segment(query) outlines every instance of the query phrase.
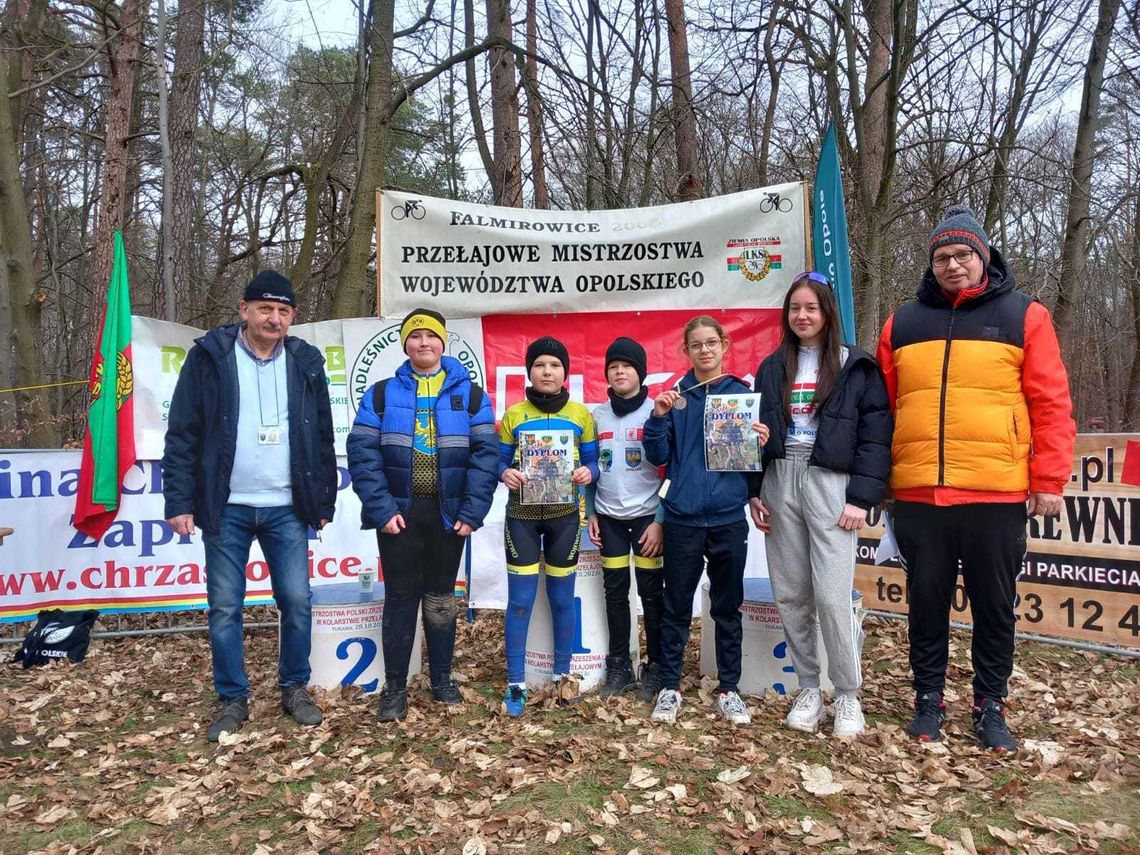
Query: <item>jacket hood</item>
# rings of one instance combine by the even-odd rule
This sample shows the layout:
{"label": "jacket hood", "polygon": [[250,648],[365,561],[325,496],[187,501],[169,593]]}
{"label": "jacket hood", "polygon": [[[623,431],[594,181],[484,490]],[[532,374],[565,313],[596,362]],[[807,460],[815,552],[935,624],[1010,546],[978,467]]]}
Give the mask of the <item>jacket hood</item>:
{"label": "jacket hood", "polygon": [[848,358],[841,368],[840,374],[850,370],[860,362],[866,361],[877,367],[878,363],[873,355],[867,351],[855,345],[842,345],[848,349]]}
{"label": "jacket hood", "polygon": [[[991,258],[986,270],[988,281],[984,291],[966,302],[972,304],[978,304],[1015,289],[1014,277],[1007,266],[1001,253],[995,248],[991,248]],[[944,295],[934,276],[932,268],[927,267],[916,295],[919,301],[928,305],[944,308],[951,307],[951,303]]]}

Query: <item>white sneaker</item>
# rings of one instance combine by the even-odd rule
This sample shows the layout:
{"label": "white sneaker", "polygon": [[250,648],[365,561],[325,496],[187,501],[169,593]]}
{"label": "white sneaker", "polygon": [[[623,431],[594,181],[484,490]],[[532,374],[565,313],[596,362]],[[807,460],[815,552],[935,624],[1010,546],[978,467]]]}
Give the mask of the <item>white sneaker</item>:
{"label": "white sneaker", "polygon": [[655,707],[651,716],[652,720],[671,724],[676,722],[677,717],[682,701],[680,691],[669,689],[662,689],[657,698]]}
{"label": "white sneaker", "polygon": [[834,706],[834,714],[833,737],[852,738],[861,733],[865,727],[865,721],[860,702],[855,696],[837,696]]}
{"label": "white sneaker", "polygon": [[789,728],[800,731],[814,733],[826,716],[821,690],[817,688],[802,688],[786,718],[786,724]]}
{"label": "white sneaker", "polygon": [[729,691],[719,694],[717,702],[717,708],[721,716],[731,724],[751,724],[751,716],[744,701],[736,691]]}

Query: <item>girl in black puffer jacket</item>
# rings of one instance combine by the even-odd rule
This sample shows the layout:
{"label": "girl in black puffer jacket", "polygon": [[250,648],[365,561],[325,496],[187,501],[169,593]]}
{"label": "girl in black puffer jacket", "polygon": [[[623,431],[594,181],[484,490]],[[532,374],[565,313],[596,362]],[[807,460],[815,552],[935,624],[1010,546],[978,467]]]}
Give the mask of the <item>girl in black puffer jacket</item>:
{"label": "girl in black puffer jacket", "polygon": [[764,447],[760,502],[753,505],[755,524],[765,533],[769,574],[801,690],[787,717],[788,727],[813,733],[826,716],[820,689],[820,664],[816,642],[817,615],[836,695],[834,736],[854,736],[863,730],[864,720],[859,701],[861,632],[853,614],[851,598],[858,532],[866,520],[867,512],[882,499],[890,467],[892,422],[884,381],[874,358],[858,348],[841,345],[838,312],[832,287],[824,275],[809,271],[795,278],[783,302],[783,341],[757,370],[755,388],[761,393],[760,420],[771,435]]}

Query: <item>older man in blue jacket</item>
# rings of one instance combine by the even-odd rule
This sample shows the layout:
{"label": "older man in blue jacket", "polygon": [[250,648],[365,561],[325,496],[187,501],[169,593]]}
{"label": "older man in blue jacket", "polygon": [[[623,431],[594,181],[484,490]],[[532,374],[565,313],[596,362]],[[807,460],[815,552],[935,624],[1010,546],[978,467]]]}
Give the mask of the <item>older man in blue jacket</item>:
{"label": "older man in blue jacket", "polygon": [[297,307],[291,281],[274,271],[264,271],[249,282],[239,306],[241,322],[211,329],[189,350],[172,398],[163,460],[165,513],[176,534],[189,535],[202,528],[206,562],[210,636],[215,687],[222,709],[207,731],[208,741],[239,729],[248,718],[249,683],[244,669],[243,614],[249,548],[256,537],[265,556],[282,627],[278,674],[284,712],[303,725],[318,725],[324,717],[305,690],[310,676],[311,615],[308,564],[308,527],[320,529],[333,518],[337,481],[331,410],[322,357],[316,347],[286,334]]}

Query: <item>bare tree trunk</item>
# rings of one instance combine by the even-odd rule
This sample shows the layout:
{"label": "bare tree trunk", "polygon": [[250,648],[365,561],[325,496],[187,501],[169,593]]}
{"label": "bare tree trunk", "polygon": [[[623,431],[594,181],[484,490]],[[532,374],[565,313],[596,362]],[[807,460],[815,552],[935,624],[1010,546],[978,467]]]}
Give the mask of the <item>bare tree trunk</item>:
{"label": "bare tree trunk", "polygon": [[[297,258],[289,274],[300,300],[304,300],[312,273],[312,265],[320,227],[319,216],[319,204],[335,163],[342,156],[356,125],[356,117],[360,107],[357,95],[361,87],[354,86],[354,96],[348,108],[343,115],[328,148],[323,154],[320,161],[309,165],[302,176],[305,188],[305,201],[303,233]],[[311,312],[316,307],[309,304],[308,308]]]}
{"label": "bare tree trunk", "polygon": [[[493,196],[498,199],[499,191],[496,182],[494,160],[487,142],[485,128],[483,123],[481,107],[479,101],[475,59],[473,55],[465,61],[466,84],[469,107],[475,141],[485,170],[491,184]],[[464,24],[465,48],[471,48],[475,45],[473,0],[464,0]]]}
{"label": "bare tree trunk", "polygon": [[90,282],[93,298],[93,317],[97,326],[110,277],[113,233],[124,226],[127,210],[127,179],[133,96],[141,47],[141,31],[147,15],[148,0],[124,0],[119,26],[121,33],[114,43],[110,61],[111,87],[107,106],[105,144],[105,166],[97,227],[95,231]]}
{"label": "bare tree trunk", "polygon": [[166,70],[166,32],[168,19],[164,0],[157,0],[157,22],[156,45],[154,53],[157,85],[159,130],[163,172],[161,234],[162,257],[160,261],[164,314],[165,320],[175,322],[175,296],[173,250],[172,184],[174,172],[169,129],[169,100]]}
{"label": "bare tree trunk", "polygon": [[[7,105],[0,105],[0,325],[8,328],[14,348],[14,369],[10,376],[16,386],[34,386],[44,383],[45,374],[40,344],[39,325],[42,297],[36,290],[31,229],[20,173],[20,159],[15,130],[12,124],[13,112]],[[51,416],[50,404],[46,389],[34,389],[16,393],[24,442],[28,447],[59,447],[59,431]],[[10,53],[0,44],[0,80],[4,85],[4,92],[12,91],[8,64]],[[6,362],[9,339],[2,341]]]}
{"label": "bare tree trunk", "polygon": [[370,285],[375,284],[368,272],[368,263],[372,255],[372,242],[376,219],[376,191],[383,183],[388,149],[393,81],[392,62],[395,0],[372,0],[371,29],[368,42],[370,50],[368,77],[364,106],[365,128],[362,163],[352,197],[348,230],[342,262],[333,297],[332,316],[338,318],[360,316],[365,310],[365,301]]}
{"label": "bare tree trunk", "polygon": [[[519,127],[519,108],[514,66],[514,53],[497,46],[489,51],[493,130],[494,186],[496,204],[514,207],[522,207],[521,137]],[[508,41],[512,39],[510,0],[487,0],[488,33],[492,37],[498,37]]]}
{"label": "bare tree trunk", "polygon": [[543,154],[543,124],[541,95],[538,87],[537,38],[536,0],[527,0],[527,37],[526,44],[528,55],[525,66],[529,135],[532,172],[532,182],[534,190],[534,208],[545,209],[549,207],[548,195]]}
{"label": "bare tree trunk", "polygon": [[777,62],[773,48],[774,37],[781,13],[781,4],[778,0],[773,5],[763,42],[765,63],[769,79],[769,90],[759,150],[758,178],[760,186],[766,186],[769,182],[769,163],[772,134],[776,124],[776,112],[781,81],[783,60]]}
{"label": "bare tree trunk", "polygon": [[596,163],[597,155],[596,139],[597,135],[597,86],[594,54],[596,29],[594,23],[596,7],[594,2],[589,2],[587,6],[585,51],[586,55],[586,92],[585,137],[583,147],[583,154],[585,189],[585,206],[589,211],[602,207],[597,200],[597,188],[598,184]]}
{"label": "bare tree trunk", "polygon": [[868,52],[862,104],[856,115],[856,132],[859,148],[857,179],[857,191],[864,214],[864,277],[855,301],[861,310],[862,327],[859,331],[859,340],[869,343],[873,338],[879,322],[878,302],[888,277],[882,210],[878,201],[883,182],[888,139],[888,123],[895,120],[888,112],[889,74],[893,36],[892,0],[863,0],[863,10],[868,26]]}
{"label": "bare tree trunk", "polygon": [[[167,176],[171,186],[171,216],[170,251],[165,257],[171,268],[170,286],[174,294],[186,299],[202,285],[202,270],[198,268],[195,258],[195,245],[202,238],[196,227],[195,179],[197,150],[195,145],[198,122],[200,87],[203,62],[205,16],[207,0],[181,0],[178,8],[169,120],[171,171]],[[169,298],[171,312],[174,308],[174,298]]]}
{"label": "bare tree trunk", "polygon": [[665,0],[666,16],[668,25],[669,51],[672,77],[673,121],[679,179],[676,191],[677,197],[682,200],[693,200],[704,196],[704,189],[698,175],[698,148],[695,112],[693,102],[686,25],[683,0]]}
{"label": "bare tree trunk", "polygon": [[1090,205],[1091,181],[1095,155],[1095,137],[1106,58],[1121,0],[1100,0],[1097,21],[1086,67],[1074,149],[1066,227],[1062,250],[1057,299],[1054,315],[1062,347],[1066,347],[1074,325],[1074,310],[1083,278]]}
{"label": "bare tree trunk", "polygon": [[[651,55],[652,61],[650,95],[648,116],[656,117],[658,110],[660,76],[661,32],[658,0],[650,0],[651,4],[650,18],[653,22]],[[647,128],[640,193],[638,199],[638,206],[643,207],[648,205],[652,196],[653,184],[652,180],[654,159],[659,142],[657,122],[651,118]]]}
{"label": "bare tree trunk", "polygon": [[1132,221],[1131,251],[1126,264],[1130,268],[1126,284],[1131,296],[1132,329],[1133,335],[1133,352],[1129,375],[1124,414],[1126,430],[1134,431],[1140,428],[1140,191],[1134,195],[1134,205]]}

